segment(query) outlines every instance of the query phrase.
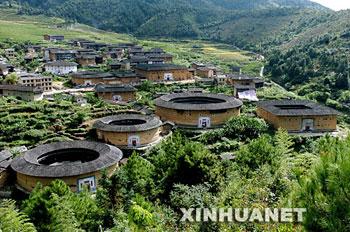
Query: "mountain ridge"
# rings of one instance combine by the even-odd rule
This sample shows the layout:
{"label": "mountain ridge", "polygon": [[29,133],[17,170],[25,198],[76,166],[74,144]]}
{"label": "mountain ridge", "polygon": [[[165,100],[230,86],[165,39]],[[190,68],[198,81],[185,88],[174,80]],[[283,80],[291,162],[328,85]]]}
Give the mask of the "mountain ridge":
{"label": "mountain ridge", "polygon": [[[247,15],[258,14],[284,14],[289,13],[292,18],[295,11],[304,10],[310,10],[320,12],[329,12],[330,10],[316,3],[306,0],[237,0],[176,0],[178,1],[164,0],[159,1],[151,0],[98,0],[94,1],[84,0],[49,0],[44,2],[37,0],[18,0],[22,7],[20,12],[24,14],[45,14],[51,16],[56,16],[86,24],[105,30],[133,34],[139,36],[149,36],[154,37],[161,36],[181,38],[187,37],[232,42],[232,41],[216,36],[209,35],[208,27],[219,26],[226,23],[235,23]],[[257,25],[260,22],[252,22]],[[229,31],[229,33],[234,33],[234,31]]]}

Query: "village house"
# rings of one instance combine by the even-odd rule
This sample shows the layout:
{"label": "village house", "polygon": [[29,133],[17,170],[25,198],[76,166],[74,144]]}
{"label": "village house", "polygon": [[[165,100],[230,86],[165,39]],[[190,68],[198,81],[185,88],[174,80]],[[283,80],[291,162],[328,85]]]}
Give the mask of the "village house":
{"label": "village house", "polygon": [[8,66],[5,64],[0,64],[0,76],[4,76],[8,75],[9,71]]}
{"label": "village house", "polygon": [[290,132],[298,132],[296,133],[305,132],[332,132],[337,130],[337,117],[340,113],[331,108],[321,105],[317,103],[305,100],[275,100],[273,101],[264,101],[257,103],[257,115],[265,120],[276,128],[276,129],[281,128],[285,129]]}
{"label": "village house", "polygon": [[154,64],[156,60],[157,61],[159,62],[157,63],[172,63],[173,61],[173,55],[165,53],[160,53],[162,54],[146,54],[146,58],[147,57],[152,61],[153,61]]}
{"label": "village house", "polygon": [[123,85],[117,84],[111,85],[99,84],[95,86],[95,92],[97,93],[98,97],[107,101],[120,102],[128,102],[135,101],[136,99],[136,95],[137,89],[135,88],[131,85]]}
{"label": "village house", "polygon": [[85,54],[81,55],[78,55],[76,58],[77,63],[81,66],[83,67],[90,66],[95,66],[96,64],[96,57],[98,56],[91,54]]}
{"label": "village house", "polygon": [[128,50],[129,59],[130,58],[134,56],[145,56],[145,51],[142,49],[136,49],[132,48]]}
{"label": "village house", "polygon": [[124,60],[120,62],[111,63],[109,66],[110,70],[115,71],[113,72],[118,71],[129,71],[131,70],[131,66],[129,61],[128,60]]}
{"label": "village house", "polygon": [[124,55],[125,51],[125,48],[120,47],[118,44],[111,44],[107,45],[107,51],[115,51],[122,52]]}
{"label": "village house", "polygon": [[150,54],[162,54],[166,52],[161,48],[153,48],[149,50],[145,53]]}
{"label": "village house", "polygon": [[134,68],[136,72],[141,78],[146,79],[152,81],[178,81],[189,80],[193,78],[192,74],[189,71],[186,67],[173,64],[142,64],[138,65]]}
{"label": "village house", "polygon": [[41,53],[43,48],[41,45],[27,45],[26,48],[26,52],[29,53]]}
{"label": "village house", "polygon": [[139,82],[140,80],[139,76],[136,73],[128,71],[123,72],[107,73],[103,72],[87,71],[83,71],[85,72],[80,72],[73,74],[72,75],[72,81],[75,85],[80,86],[94,86],[101,83],[104,84],[135,84]]}
{"label": "village house", "polygon": [[103,79],[106,78],[113,78],[113,75],[110,73],[101,72],[93,71],[81,71],[83,72],[79,72],[72,74],[72,83],[77,86],[94,86],[100,83],[104,83]]}
{"label": "village house", "polygon": [[[77,52],[76,50],[69,50],[53,48],[50,48],[45,50],[45,58],[47,58],[49,58],[45,60],[57,61],[68,60],[73,60],[76,58]],[[48,57],[47,56],[48,54]]]}
{"label": "village house", "polygon": [[52,89],[52,77],[47,76],[43,76],[39,74],[29,73],[19,73],[19,84],[26,86],[34,87],[38,87],[45,91],[51,91]]}
{"label": "village house", "polygon": [[104,83],[107,84],[133,84],[131,85],[137,84],[140,82],[140,78],[135,72],[129,71],[120,71],[118,72],[113,72],[112,75],[113,76],[112,78],[106,77],[108,78],[104,78]]}
{"label": "village house", "polygon": [[72,45],[70,46],[82,47],[82,44],[85,43],[93,42],[86,39],[80,38],[77,39],[74,39],[69,42],[68,44]]}
{"label": "village house", "polygon": [[149,64],[150,60],[148,57],[144,56],[133,56],[129,58],[128,61],[132,67],[134,67],[141,64]]}
{"label": "village house", "polygon": [[10,172],[9,168],[12,161],[12,155],[9,151],[5,150],[0,152],[0,188],[2,188],[7,184],[9,176],[10,176]]}
{"label": "village house", "polygon": [[15,49],[11,48],[7,49],[4,50],[4,51],[6,58],[10,59],[14,59],[16,58],[16,54]]}
{"label": "village house", "polygon": [[107,44],[102,43],[90,42],[82,42],[81,45],[82,48],[89,49],[93,49],[95,51],[99,51],[103,48],[107,47]]}
{"label": "village house", "polygon": [[264,86],[264,80],[260,79],[262,78],[254,77],[250,76],[241,74],[226,74],[226,84],[231,85],[239,85],[244,86],[242,85],[249,86],[256,88],[260,88]]}
{"label": "village house", "polygon": [[248,85],[242,85],[237,84],[233,85],[234,92],[234,96],[239,99],[242,100],[252,101],[256,101],[260,100],[257,98],[256,88],[254,86]]}
{"label": "village house", "polygon": [[64,40],[64,36],[62,35],[50,35],[46,34],[45,36],[44,34],[44,40],[54,42],[62,41]]}
{"label": "village house", "polygon": [[77,51],[77,55],[97,55],[96,51],[95,51],[92,49],[82,49],[84,48],[76,50]]}
{"label": "village house", "polygon": [[195,62],[191,64],[191,69],[192,67],[195,71],[195,75],[202,78],[212,78],[217,75],[217,68],[212,65],[208,65],[200,63],[197,63]]}
{"label": "village house", "polygon": [[74,62],[60,61],[53,61],[55,62],[50,62],[45,64],[45,71],[56,75],[65,75],[71,73],[77,72],[77,70],[78,64]]}
{"label": "village house", "polygon": [[115,59],[120,60],[122,59],[124,54],[123,53],[122,51],[112,50],[114,51],[107,51],[103,53],[103,57],[106,59]]}
{"label": "village house", "polygon": [[152,62],[153,63],[169,63],[173,62],[173,55],[166,53],[165,52],[163,49],[159,48],[153,48],[148,51],[144,52],[144,55],[149,58]]}
{"label": "village house", "polygon": [[0,85],[0,96],[11,96],[27,101],[33,101],[42,100],[43,96],[43,91],[41,88],[28,86],[18,85]]}

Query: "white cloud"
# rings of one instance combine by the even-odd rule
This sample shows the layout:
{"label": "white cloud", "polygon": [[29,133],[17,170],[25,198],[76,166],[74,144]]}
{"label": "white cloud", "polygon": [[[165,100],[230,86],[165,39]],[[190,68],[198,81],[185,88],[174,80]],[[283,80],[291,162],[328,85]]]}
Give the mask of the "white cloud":
{"label": "white cloud", "polygon": [[334,10],[337,10],[350,9],[350,1],[348,0],[311,0],[313,1],[321,4]]}

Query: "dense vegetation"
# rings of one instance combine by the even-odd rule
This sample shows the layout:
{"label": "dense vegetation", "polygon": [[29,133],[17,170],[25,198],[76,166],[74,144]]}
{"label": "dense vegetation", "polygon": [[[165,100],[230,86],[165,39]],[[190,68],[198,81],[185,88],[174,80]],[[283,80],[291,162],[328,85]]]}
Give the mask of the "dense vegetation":
{"label": "dense vegetation", "polygon": [[19,203],[19,210],[10,202],[4,202],[0,204],[2,217],[0,228],[6,231],[11,220],[18,229],[26,226],[27,231],[34,231],[32,222],[37,231],[95,231],[109,228],[113,231],[245,231],[302,231],[301,225],[294,224],[224,223],[179,223],[181,216],[180,208],[203,207],[255,207],[259,208],[272,207],[304,207],[308,210],[305,216],[305,228],[314,231],[347,231],[349,227],[349,209],[343,205],[349,202],[347,194],[350,190],[348,182],[349,176],[349,138],[344,141],[329,137],[318,140],[290,137],[283,129],[275,133],[267,133],[265,123],[261,121],[252,122],[250,118],[244,116],[226,123],[225,134],[249,131],[245,137],[227,137],[232,141],[242,144],[228,149],[235,154],[235,160],[222,160],[215,151],[210,151],[205,140],[210,137],[205,134],[200,138],[191,138],[178,131],[143,157],[133,153],[128,162],[110,178],[104,177],[100,182],[100,187],[95,197],[84,191],[74,195],[62,181],[56,181],[47,187],[37,186],[28,199]]}
{"label": "dense vegetation", "polygon": [[313,16],[319,12],[327,12],[328,10],[317,4],[306,0],[292,0],[286,1],[282,0],[256,1],[230,0],[196,0],[186,1],[182,0],[172,1],[163,0],[159,1],[132,0],[124,1],[117,0],[111,1],[104,0],[90,1],[84,0],[74,1],[70,0],[56,1],[18,0],[22,4],[21,13],[26,14],[43,14],[61,17],[107,30],[134,34],[140,36],[152,36],[184,38],[200,38],[221,41],[230,42],[241,47],[253,44],[271,37],[275,34],[285,31],[285,25],[293,21],[297,21],[303,17],[300,12],[310,12]]}

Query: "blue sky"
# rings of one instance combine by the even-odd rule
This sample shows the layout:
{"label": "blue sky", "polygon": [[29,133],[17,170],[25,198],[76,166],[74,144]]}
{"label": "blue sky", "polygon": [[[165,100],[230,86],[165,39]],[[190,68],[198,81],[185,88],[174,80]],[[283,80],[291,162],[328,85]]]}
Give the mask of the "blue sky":
{"label": "blue sky", "polygon": [[311,0],[313,1],[321,4],[325,6],[334,10],[350,9],[350,0]]}

